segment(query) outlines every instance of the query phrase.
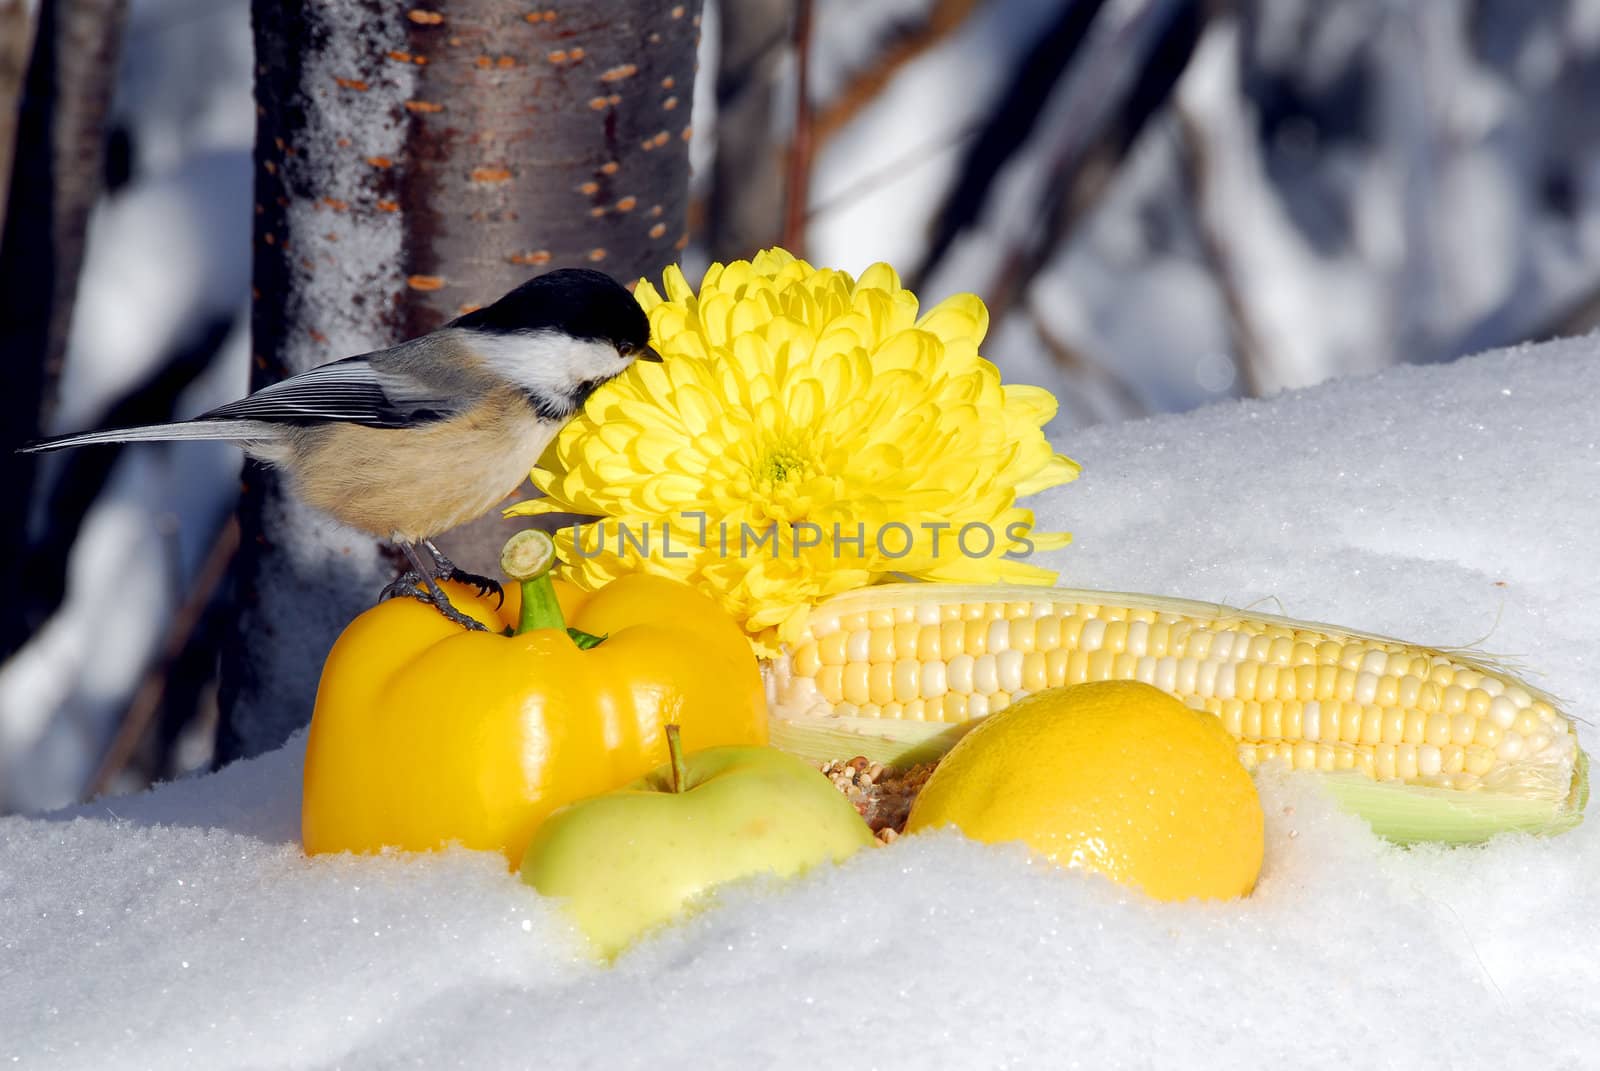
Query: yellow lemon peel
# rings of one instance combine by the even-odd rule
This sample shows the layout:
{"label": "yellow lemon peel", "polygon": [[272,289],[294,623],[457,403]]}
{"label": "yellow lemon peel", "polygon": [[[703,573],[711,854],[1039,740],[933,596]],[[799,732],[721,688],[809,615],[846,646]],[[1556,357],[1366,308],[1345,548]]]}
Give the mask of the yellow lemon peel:
{"label": "yellow lemon peel", "polygon": [[990,843],[1022,841],[1039,854],[1064,866],[1098,872],[1162,900],[1239,897],[1252,891],[1264,853],[1264,819],[1253,781],[1236,756],[1236,745],[1214,717],[1190,709],[1166,692],[1136,681],[1107,681],[1041,691],[982,721],[946,755],[919,794],[906,825],[907,833],[952,824],[970,837]]}

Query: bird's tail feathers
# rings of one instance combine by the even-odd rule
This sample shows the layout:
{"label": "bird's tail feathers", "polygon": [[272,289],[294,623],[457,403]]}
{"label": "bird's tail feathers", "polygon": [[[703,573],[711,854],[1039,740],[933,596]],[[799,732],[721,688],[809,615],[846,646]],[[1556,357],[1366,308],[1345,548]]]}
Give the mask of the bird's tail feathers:
{"label": "bird's tail feathers", "polygon": [[21,452],[35,453],[96,444],[154,441],[219,440],[238,442],[264,442],[280,438],[286,429],[263,421],[241,420],[197,420],[192,421],[140,426],[84,433],[27,444]]}

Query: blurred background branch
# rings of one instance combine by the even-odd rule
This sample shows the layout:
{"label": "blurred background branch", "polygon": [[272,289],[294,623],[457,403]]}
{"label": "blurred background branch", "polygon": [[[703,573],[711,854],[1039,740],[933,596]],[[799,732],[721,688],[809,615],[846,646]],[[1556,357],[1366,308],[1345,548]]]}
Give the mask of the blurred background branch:
{"label": "blurred background branch", "polygon": [[794,58],[795,77],[794,90],[795,112],[787,154],[784,215],[780,244],[798,256],[804,256],[806,226],[808,217],[810,178],[813,161],[813,140],[815,136],[810,97],[809,62],[811,53],[813,0],[795,0],[792,18],[791,51]]}
{"label": "blurred background branch", "polygon": [[[40,7],[12,5],[0,22],[18,34],[0,47],[0,104],[8,113],[0,123],[0,190],[9,190],[0,233],[0,351],[6,359],[7,389],[0,394],[0,486],[12,502],[29,503],[34,492],[35,460],[17,455],[15,450],[50,425],[54,412],[91,213],[102,186],[105,134],[124,13],[123,0],[63,0]],[[0,585],[16,593],[31,574],[23,525],[13,524],[0,537]],[[49,607],[33,600],[15,608],[0,626],[0,659],[14,652],[42,622]],[[18,59],[26,55],[26,73],[18,83]]]}
{"label": "blurred background branch", "polygon": [[36,13],[33,3],[22,0],[0,0],[0,230],[3,230],[6,205],[14,162],[22,94],[35,33]]}

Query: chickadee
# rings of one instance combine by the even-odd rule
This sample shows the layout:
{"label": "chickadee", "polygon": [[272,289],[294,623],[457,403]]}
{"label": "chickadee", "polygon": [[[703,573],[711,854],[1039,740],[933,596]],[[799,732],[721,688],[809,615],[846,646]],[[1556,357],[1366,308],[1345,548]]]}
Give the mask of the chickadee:
{"label": "chickadee", "polygon": [[[434,576],[463,580],[497,593],[499,584],[458,569],[432,544],[431,538],[487,512],[519,486],[548,444],[598,387],[620,374],[636,359],[662,360],[648,344],[649,320],[630,293],[606,274],[584,269],[561,269],[533,278],[486,307],[458,317],[430,333],[392,347],[323,364],[187,421],[86,433],[29,445],[28,453],[92,444],[140,441],[225,440],[283,471],[298,497],[348,526],[391,540],[401,548],[413,568],[383,593],[414,595],[466,628],[483,627],[451,605]],[[435,560],[430,570],[417,555],[419,545]]]}

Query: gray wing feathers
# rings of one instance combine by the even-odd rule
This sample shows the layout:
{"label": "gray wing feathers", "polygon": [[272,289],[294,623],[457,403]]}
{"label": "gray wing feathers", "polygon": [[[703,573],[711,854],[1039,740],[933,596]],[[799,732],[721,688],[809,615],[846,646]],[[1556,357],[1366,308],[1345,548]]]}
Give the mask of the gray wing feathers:
{"label": "gray wing feathers", "polygon": [[261,421],[301,426],[329,421],[341,421],[373,427],[404,427],[446,417],[459,407],[462,399],[447,397],[415,377],[398,370],[377,367],[364,355],[317,367],[202,415],[200,421],[229,420]]}

